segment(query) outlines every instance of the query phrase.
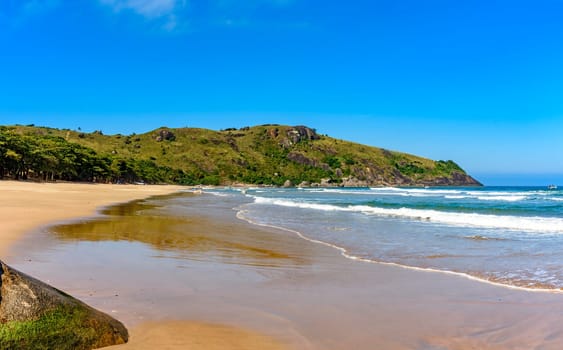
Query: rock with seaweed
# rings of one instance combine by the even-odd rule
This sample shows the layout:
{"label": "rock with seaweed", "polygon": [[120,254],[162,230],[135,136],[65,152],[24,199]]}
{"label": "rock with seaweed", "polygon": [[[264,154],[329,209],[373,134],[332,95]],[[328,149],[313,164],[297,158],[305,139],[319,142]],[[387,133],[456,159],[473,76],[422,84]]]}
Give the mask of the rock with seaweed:
{"label": "rock with seaweed", "polygon": [[125,343],[128,339],[128,333],[123,324],[106,314],[94,309],[69,295],[49,285],[12,268],[0,261],[1,286],[0,291],[0,349],[56,349],[60,350],[71,349],[92,349]]}

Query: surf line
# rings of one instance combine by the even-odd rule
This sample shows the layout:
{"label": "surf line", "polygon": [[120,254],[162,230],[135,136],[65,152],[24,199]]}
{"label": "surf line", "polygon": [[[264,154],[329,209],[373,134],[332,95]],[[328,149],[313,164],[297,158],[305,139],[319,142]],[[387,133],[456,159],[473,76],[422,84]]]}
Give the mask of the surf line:
{"label": "surf line", "polygon": [[370,216],[386,217],[393,218],[403,218],[409,220],[415,220],[445,225],[451,225],[459,227],[487,228],[502,229],[513,231],[520,231],[528,233],[557,234],[563,234],[563,219],[552,217],[536,217],[498,215],[474,213],[461,213],[440,211],[431,209],[414,209],[405,207],[393,209],[377,207],[365,205],[356,205],[340,206],[329,204],[312,203],[293,201],[284,199],[256,197],[247,195],[248,198],[253,198],[255,203],[295,208],[307,209],[325,211],[334,211],[355,213],[359,213]]}
{"label": "surf line", "polygon": [[245,216],[248,211],[242,208],[250,203],[233,208],[233,210],[237,211],[236,216],[239,219],[253,225],[270,228],[287,232],[294,234],[300,238],[315,244],[323,245],[339,251],[342,256],[350,260],[366,263],[378,264],[397,267],[410,270],[425,272],[446,274],[459,277],[486,284],[509,289],[516,290],[539,293],[563,294],[563,289],[533,288],[511,285],[492,281],[477,277],[466,273],[432,268],[425,268],[400,264],[398,263],[373,260],[352,255],[344,248],[333,244],[308,237],[299,231],[283,227],[257,222]]}

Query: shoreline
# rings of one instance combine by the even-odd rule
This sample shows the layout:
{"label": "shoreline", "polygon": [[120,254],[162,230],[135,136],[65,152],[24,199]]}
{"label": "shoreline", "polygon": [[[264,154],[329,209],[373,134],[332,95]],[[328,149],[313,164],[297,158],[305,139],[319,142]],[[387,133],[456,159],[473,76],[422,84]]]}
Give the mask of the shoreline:
{"label": "shoreline", "polygon": [[[216,259],[216,250],[202,252],[204,259],[182,261],[182,272],[188,284],[168,287],[179,296],[159,301],[157,310],[149,310],[142,322],[131,322],[131,343],[114,348],[148,349],[158,347],[173,349],[345,349],[433,349],[446,348],[454,350],[475,349],[528,349],[540,344],[546,349],[558,349],[563,337],[554,326],[563,312],[563,301],[557,293],[532,293],[526,290],[515,290],[435,271],[419,270],[383,263],[359,264],[357,260],[347,259],[332,246],[304,241],[294,233],[266,227],[261,228],[233,216],[232,208],[218,199],[204,196],[193,196],[187,217],[194,219],[186,234],[206,232],[219,247],[244,248],[244,252],[264,266],[245,265],[246,255],[233,254],[233,264]],[[124,271],[110,270],[115,279],[91,283],[105,283],[119,291],[121,299],[103,307],[105,311],[113,310],[112,305],[132,304],[127,308],[145,310],[147,294],[137,299],[134,285],[121,280],[135,273],[132,265],[123,267]],[[83,293],[88,289],[60,271],[66,289]],[[150,300],[166,297],[155,289],[151,291]],[[82,271],[77,275],[85,279],[92,271]],[[40,269],[44,262],[29,265]],[[228,232],[227,236],[214,233],[222,230]],[[126,312],[118,309],[118,319]],[[273,258],[263,255],[271,250]],[[139,274],[151,274],[140,268]]]}
{"label": "shoreline", "polygon": [[315,239],[310,238],[301,232],[288,228],[272,225],[258,223],[246,218],[238,210],[236,217],[243,221],[247,222],[252,225],[260,226],[288,232],[306,241],[328,247],[338,251],[341,256],[349,260],[364,263],[373,264],[377,264],[396,267],[413,271],[429,272],[454,276],[462,278],[492,286],[528,292],[542,293],[563,294],[563,289],[535,288],[525,287],[497,282],[478,277],[467,273],[448,270],[440,270],[440,269],[411,266],[392,262],[380,261],[364,258],[349,254],[347,249],[334,244]]}

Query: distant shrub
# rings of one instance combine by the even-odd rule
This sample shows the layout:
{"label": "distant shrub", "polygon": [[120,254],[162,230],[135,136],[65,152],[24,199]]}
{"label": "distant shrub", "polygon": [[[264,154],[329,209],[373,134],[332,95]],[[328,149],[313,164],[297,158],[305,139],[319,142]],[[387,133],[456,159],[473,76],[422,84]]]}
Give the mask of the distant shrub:
{"label": "distant shrub", "polygon": [[323,162],[329,165],[332,169],[338,168],[341,166],[341,162],[337,157],[333,156],[328,156],[323,159]]}
{"label": "distant shrub", "polygon": [[349,154],[347,154],[342,156],[343,159],[345,164],[348,165],[352,165],[356,164],[356,161],[355,161],[353,156]]}
{"label": "distant shrub", "polygon": [[437,161],[436,162],[436,169],[438,172],[442,172],[448,174],[450,174],[455,171],[459,172],[464,173],[463,169],[457,164],[454,161],[450,160],[445,161],[441,160]]}

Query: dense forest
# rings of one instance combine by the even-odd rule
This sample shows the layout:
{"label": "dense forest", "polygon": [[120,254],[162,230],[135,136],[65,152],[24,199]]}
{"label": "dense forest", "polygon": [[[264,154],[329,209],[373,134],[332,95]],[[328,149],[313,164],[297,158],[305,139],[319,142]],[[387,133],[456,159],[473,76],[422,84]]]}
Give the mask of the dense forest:
{"label": "dense forest", "polygon": [[0,127],[0,177],[21,180],[33,179],[46,181],[63,180],[69,181],[127,183],[142,181],[150,183],[192,183],[181,170],[156,165],[153,161],[140,159],[124,158],[107,154],[99,154],[91,148],[75,143],[66,141],[63,137],[40,133],[32,134],[21,134],[9,127]]}
{"label": "dense forest", "polygon": [[302,126],[295,127],[275,125],[267,125],[217,131],[188,128],[173,129],[161,128],[141,135],[104,135],[102,131],[87,133],[76,130],[46,128],[31,126],[0,126],[0,177],[5,178],[50,181],[62,180],[67,181],[126,183],[134,182],[218,185],[239,183],[269,185],[357,186],[400,185],[408,186],[427,185],[480,185],[477,181],[470,177],[454,161],[435,161],[403,153],[357,144],[320,135],[313,129]]}

